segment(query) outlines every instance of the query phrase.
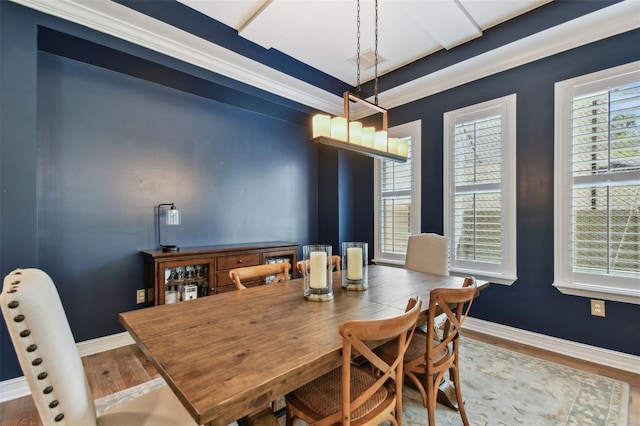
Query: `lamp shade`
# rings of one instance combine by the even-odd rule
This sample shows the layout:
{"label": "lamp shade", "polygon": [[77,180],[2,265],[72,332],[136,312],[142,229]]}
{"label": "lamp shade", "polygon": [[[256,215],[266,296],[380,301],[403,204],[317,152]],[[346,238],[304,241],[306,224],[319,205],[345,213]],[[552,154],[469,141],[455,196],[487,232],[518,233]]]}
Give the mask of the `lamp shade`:
{"label": "lamp shade", "polygon": [[166,224],[169,225],[179,225],[181,224],[181,220],[180,211],[174,206],[176,205],[172,205],[170,209],[170,210],[167,211],[166,218]]}

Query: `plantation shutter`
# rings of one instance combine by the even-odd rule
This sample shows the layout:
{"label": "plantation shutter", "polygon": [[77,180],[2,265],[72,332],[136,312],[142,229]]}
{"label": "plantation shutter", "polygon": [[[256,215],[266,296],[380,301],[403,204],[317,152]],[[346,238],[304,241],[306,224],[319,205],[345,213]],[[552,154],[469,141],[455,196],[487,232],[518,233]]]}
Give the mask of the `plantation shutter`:
{"label": "plantation shutter", "polygon": [[499,108],[492,108],[481,112],[473,117],[458,117],[454,125],[454,156],[453,160],[454,200],[454,228],[455,256],[456,260],[481,262],[500,265],[502,256],[502,194],[501,188],[502,170],[503,119]]}
{"label": "plantation shutter", "polygon": [[571,202],[572,222],[572,264],[574,272],[625,277],[640,277],[640,222],[639,218],[640,198],[640,82],[573,97],[571,126],[572,148],[571,158],[573,185]]}
{"label": "plantation shutter", "polygon": [[404,163],[387,160],[381,160],[380,171],[381,194],[380,211],[380,237],[381,251],[387,254],[406,254],[406,249],[408,238],[411,232],[412,170],[411,160],[412,152],[411,138],[401,138],[408,141],[408,160]]}

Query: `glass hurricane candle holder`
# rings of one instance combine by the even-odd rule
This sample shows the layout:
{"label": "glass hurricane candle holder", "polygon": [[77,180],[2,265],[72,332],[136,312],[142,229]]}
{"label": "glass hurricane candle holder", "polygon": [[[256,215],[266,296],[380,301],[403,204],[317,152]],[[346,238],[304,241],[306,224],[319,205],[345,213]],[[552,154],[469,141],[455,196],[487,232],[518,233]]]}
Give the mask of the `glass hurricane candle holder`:
{"label": "glass hurricane candle holder", "polygon": [[368,289],[368,244],[365,242],[342,242],[342,287],[348,290],[363,291]]}
{"label": "glass hurricane candle holder", "polygon": [[307,245],[303,247],[303,255],[304,293],[306,299],[313,301],[329,301],[333,299],[332,283],[332,277],[333,273],[331,264],[332,248],[330,245]]}

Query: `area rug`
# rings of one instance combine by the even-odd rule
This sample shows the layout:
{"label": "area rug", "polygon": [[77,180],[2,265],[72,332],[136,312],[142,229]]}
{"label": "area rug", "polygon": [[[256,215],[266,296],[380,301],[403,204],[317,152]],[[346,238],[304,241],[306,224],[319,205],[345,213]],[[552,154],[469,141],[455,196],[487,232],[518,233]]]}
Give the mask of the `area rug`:
{"label": "area rug", "polygon": [[[466,338],[462,338],[460,347],[462,388],[468,418],[472,425],[525,426],[577,425],[628,426],[629,384],[624,382],[585,372]],[[165,385],[163,379],[159,378],[96,400],[96,407],[99,415],[120,403]],[[408,426],[427,425],[427,412],[417,391],[409,386],[405,386],[403,399],[404,413],[404,424]],[[441,425],[463,425],[458,412],[439,404],[436,410],[436,424]]]}
{"label": "area rug", "polygon": [[[615,426],[628,426],[629,384],[616,380],[571,368],[463,337],[460,346],[460,365],[463,397],[469,422],[473,425],[523,425],[530,426],[571,425],[588,426],[592,425]],[[427,414],[419,393],[405,384],[403,401],[405,425],[427,425]],[[436,410],[436,424],[441,425],[463,425],[458,412],[439,404]]]}

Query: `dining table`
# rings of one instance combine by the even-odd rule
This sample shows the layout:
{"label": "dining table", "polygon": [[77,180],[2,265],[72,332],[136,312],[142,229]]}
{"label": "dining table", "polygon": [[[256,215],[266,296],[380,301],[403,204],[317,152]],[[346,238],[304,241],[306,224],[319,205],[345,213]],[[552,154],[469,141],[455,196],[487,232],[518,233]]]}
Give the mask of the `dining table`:
{"label": "dining table", "polygon": [[[302,278],[225,293],[212,295],[178,303],[155,306],[119,314],[119,320],[198,424],[226,425],[260,410],[273,401],[341,365],[342,338],[338,331],[340,325],[347,320],[370,320],[392,317],[404,312],[409,298],[419,296],[423,302],[419,323],[426,323],[430,290],[437,288],[454,288],[462,286],[464,277],[435,275],[392,266],[368,265],[368,290],[352,291],[342,287],[342,271],[333,272],[333,300],[321,302],[305,299]],[[489,285],[487,281],[477,281],[479,291]]]}

